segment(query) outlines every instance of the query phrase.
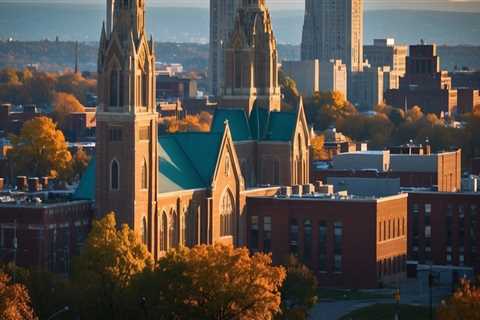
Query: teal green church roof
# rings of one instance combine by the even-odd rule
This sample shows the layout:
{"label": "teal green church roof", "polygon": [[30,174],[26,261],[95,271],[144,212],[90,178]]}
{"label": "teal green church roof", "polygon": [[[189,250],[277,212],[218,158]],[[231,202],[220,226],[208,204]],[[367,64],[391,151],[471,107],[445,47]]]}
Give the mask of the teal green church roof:
{"label": "teal green church roof", "polygon": [[249,117],[243,109],[228,108],[216,108],[212,122],[211,131],[216,133],[223,132],[225,122],[227,121],[231,130],[234,142],[251,140],[266,141],[280,141],[284,142],[291,141],[296,125],[298,115],[294,112],[289,112],[269,111],[263,108],[254,107]]}
{"label": "teal green church roof", "polygon": [[[182,133],[160,136],[158,138],[159,171],[158,174],[158,189],[159,193],[165,193],[183,190],[200,189],[207,188],[211,185],[223,137],[223,133],[211,133],[194,132],[190,133]],[[95,188],[96,166],[95,158],[92,158],[74,194],[74,200],[95,200]]]}

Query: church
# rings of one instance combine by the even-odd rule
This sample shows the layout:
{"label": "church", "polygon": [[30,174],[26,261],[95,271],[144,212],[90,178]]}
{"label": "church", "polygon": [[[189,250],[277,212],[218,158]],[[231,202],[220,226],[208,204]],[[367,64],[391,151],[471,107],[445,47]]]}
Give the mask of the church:
{"label": "church", "polygon": [[170,248],[222,242],[240,246],[246,245],[246,203],[249,197],[257,195],[272,195],[278,192],[278,186],[305,184],[309,182],[310,153],[310,135],[301,100],[293,112],[281,111],[281,95],[278,80],[278,55],[269,12],[263,0],[244,0],[238,11],[234,30],[224,48],[226,77],[219,104],[214,113],[210,132],[188,132],[159,136],[155,95],[155,51],[153,38],[147,38],[145,27],[145,0],[108,0],[107,20],[102,29],[98,59],[98,89],[99,103],[97,109],[96,154],[80,183],[76,197],[95,200],[97,215],[101,216],[109,212],[116,212],[118,223],[125,223],[139,233],[150,251],[157,258]]}

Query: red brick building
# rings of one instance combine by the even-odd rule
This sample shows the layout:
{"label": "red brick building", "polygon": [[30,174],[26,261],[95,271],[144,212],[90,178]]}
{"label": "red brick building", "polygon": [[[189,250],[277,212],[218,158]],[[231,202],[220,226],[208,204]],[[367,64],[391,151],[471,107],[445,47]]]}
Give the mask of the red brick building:
{"label": "red brick building", "polygon": [[318,194],[301,196],[247,197],[247,237],[249,248],[253,251],[271,252],[274,263],[282,263],[291,254],[296,255],[315,272],[321,286],[330,286],[350,288],[376,288],[379,284],[399,280],[404,275],[407,249],[407,194],[381,198],[364,198],[345,196]]}
{"label": "red brick building", "polygon": [[24,201],[23,203],[9,202],[0,204],[0,258],[3,263],[13,262],[22,267],[35,267],[59,273],[69,273],[71,260],[74,255],[78,254],[89,232],[94,211],[91,201],[64,201],[41,204],[30,198],[31,202]]}
{"label": "red brick building", "polygon": [[408,206],[408,256],[409,260],[417,261],[421,264],[447,265],[463,267],[473,267],[476,272],[480,272],[480,259],[477,252],[480,247],[480,231],[479,227],[480,211],[480,193],[453,193],[431,192],[410,192]]}

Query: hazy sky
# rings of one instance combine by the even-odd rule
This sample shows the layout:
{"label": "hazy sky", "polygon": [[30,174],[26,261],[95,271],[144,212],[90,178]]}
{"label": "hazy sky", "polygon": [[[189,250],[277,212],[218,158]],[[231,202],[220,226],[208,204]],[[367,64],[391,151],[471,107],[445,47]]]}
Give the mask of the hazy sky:
{"label": "hazy sky", "polygon": [[[393,8],[416,9],[447,10],[470,11],[468,10],[480,11],[480,0],[393,0],[365,0],[365,5],[366,9],[384,9]],[[187,7],[207,7],[210,0],[147,0],[149,4],[156,5],[174,7],[186,6]],[[267,3],[271,9],[300,9],[304,7],[304,0],[267,0]],[[0,3],[4,2],[12,2],[16,3],[20,2],[49,3],[81,3],[85,4],[96,3],[100,4],[105,3],[105,0],[24,0],[0,0]]]}

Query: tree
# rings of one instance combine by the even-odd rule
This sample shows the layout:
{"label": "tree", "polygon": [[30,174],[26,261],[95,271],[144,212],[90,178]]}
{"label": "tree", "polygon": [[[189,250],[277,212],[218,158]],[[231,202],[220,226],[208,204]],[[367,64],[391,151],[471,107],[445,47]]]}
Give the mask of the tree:
{"label": "tree", "polygon": [[78,148],[73,158],[72,169],[72,178],[75,179],[79,179],[83,174],[88,166],[89,163],[91,159],[81,146],[80,148]]}
{"label": "tree", "polygon": [[316,92],[311,100],[306,100],[305,107],[306,114],[308,122],[314,124],[316,130],[324,130],[333,125],[334,126],[338,124],[338,122],[350,116],[357,114],[357,111],[351,103],[347,101],[341,92],[333,91],[335,92]]}
{"label": "tree", "polygon": [[294,256],[290,257],[286,268],[287,272],[286,279],[281,289],[282,301],[282,313],[279,319],[298,320],[304,320],[308,318],[309,310],[317,303],[317,280],[314,274],[304,265],[299,262]]}
{"label": "tree", "polygon": [[279,83],[281,88],[281,92],[287,105],[287,109],[292,109],[292,107],[297,105],[300,95],[295,80],[294,80],[288,76],[282,71],[280,69],[279,76]]}
{"label": "tree", "polygon": [[162,126],[161,124],[162,129],[161,130],[167,133],[186,132],[206,132],[210,130],[211,120],[212,122],[212,117],[208,112],[203,112],[198,115],[188,115],[183,119],[169,118],[163,119]]}
{"label": "tree", "polygon": [[324,135],[316,135],[312,140],[311,145],[312,143],[312,150],[313,154],[312,156],[314,160],[328,160],[328,155],[324,147],[325,137]]}
{"label": "tree", "polygon": [[84,106],[80,103],[76,97],[71,94],[66,93],[62,92],[57,92],[55,96],[53,104],[55,117],[60,125],[62,127],[64,123],[67,116],[74,112],[82,112],[85,110]]}
{"label": "tree", "polygon": [[184,248],[170,251],[159,261],[155,271],[142,275],[137,286],[137,292],[144,295],[146,303],[145,312],[152,319],[237,319],[241,320],[260,319],[272,319],[273,315],[279,312],[281,299],[279,289],[285,277],[284,267],[272,267],[270,256],[259,253],[251,256],[246,248],[236,249],[229,245],[216,244],[212,246],[201,245],[192,249]]}
{"label": "tree", "polygon": [[50,118],[44,117],[37,117],[25,123],[19,135],[12,135],[11,140],[12,148],[8,154],[9,159],[15,164],[15,169],[18,174],[37,177],[44,176],[57,177],[68,171],[71,164],[72,157],[67,147],[63,133],[57,129],[56,125]]}
{"label": "tree", "polygon": [[123,312],[127,306],[124,302],[126,290],[129,286],[134,276],[149,268],[153,268],[153,260],[145,245],[141,241],[140,236],[124,224],[118,230],[114,213],[109,213],[103,218],[94,222],[82,253],[74,262],[73,281],[79,295],[79,312],[89,316],[85,318],[96,319],[122,319],[124,316]]}
{"label": "tree", "polygon": [[438,319],[443,320],[452,320],[475,319],[480,319],[480,288],[469,281],[465,279],[460,282],[460,286],[451,298],[440,306],[438,310]]}
{"label": "tree", "polygon": [[36,319],[33,310],[30,305],[30,298],[27,290],[22,284],[10,284],[11,278],[4,273],[0,273],[0,319],[5,320],[31,320]]}

